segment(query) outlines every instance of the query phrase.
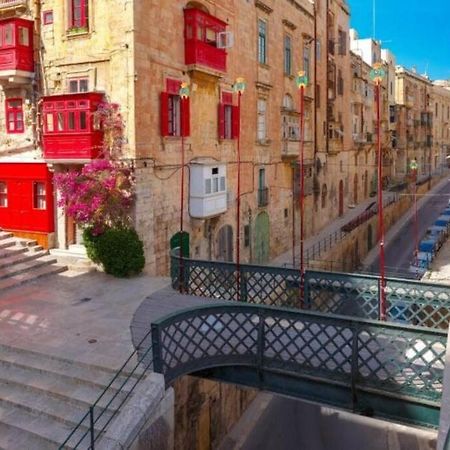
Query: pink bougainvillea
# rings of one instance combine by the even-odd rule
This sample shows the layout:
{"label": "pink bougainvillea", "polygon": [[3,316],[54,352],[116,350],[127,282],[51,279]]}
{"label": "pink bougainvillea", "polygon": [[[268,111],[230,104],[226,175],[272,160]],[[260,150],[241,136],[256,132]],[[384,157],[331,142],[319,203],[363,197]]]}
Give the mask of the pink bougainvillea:
{"label": "pink bougainvillea", "polygon": [[130,213],[133,202],[134,192],[134,180],[132,172],[125,164],[109,159],[97,159],[84,166],[81,170],[73,170],[63,173],[55,174],[54,183],[60,194],[58,205],[64,208],[68,216],[72,217],[78,225],[85,227],[91,227],[93,234],[100,234],[108,227],[127,227],[130,222]]}
{"label": "pink bougainvillea", "polygon": [[102,129],[104,133],[103,140],[103,153],[105,157],[118,158],[122,155],[123,147],[126,140],[124,132],[125,128],[124,120],[120,111],[120,106],[116,103],[112,103],[104,101],[100,103],[94,115],[94,120],[98,128]]}

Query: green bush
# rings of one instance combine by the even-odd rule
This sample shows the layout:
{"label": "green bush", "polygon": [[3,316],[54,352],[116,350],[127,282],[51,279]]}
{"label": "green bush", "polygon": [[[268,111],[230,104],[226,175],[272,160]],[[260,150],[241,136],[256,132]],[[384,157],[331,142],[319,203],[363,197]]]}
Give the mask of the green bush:
{"label": "green bush", "polygon": [[93,236],[91,228],[86,228],[83,233],[83,237],[88,256],[92,261],[103,266],[105,272],[117,277],[127,277],[133,275],[139,274],[145,266],[145,259],[143,249],[143,244],[134,229],[122,228],[116,228],[108,229],[98,236]]}

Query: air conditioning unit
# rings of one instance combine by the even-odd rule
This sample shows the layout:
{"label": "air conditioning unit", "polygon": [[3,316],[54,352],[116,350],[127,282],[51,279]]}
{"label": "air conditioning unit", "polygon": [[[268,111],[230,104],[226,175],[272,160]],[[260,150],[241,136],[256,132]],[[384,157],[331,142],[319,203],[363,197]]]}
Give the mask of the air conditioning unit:
{"label": "air conditioning unit", "polygon": [[231,32],[221,32],[217,34],[217,48],[223,49],[227,49],[233,47],[234,43],[234,34]]}

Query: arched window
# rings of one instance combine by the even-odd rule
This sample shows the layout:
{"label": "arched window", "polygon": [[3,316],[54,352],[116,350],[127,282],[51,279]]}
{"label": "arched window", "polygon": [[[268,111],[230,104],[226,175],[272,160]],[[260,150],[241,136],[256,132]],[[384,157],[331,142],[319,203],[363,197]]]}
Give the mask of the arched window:
{"label": "arched window", "polygon": [[327,185],[325,184],[323,184],[322,188],[321,201],[321,205],[322,209],[326,207],[327,193]]}

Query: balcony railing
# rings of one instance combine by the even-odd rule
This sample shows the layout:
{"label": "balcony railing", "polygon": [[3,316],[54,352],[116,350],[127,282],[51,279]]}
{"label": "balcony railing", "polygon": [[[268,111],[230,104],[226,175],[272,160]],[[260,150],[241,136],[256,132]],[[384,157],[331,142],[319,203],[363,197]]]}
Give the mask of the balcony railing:
{"label": "balcony railing", "polygon": [[258,189],[258,207],[264,207],[268,205],[269,199],[269,188],[267,187],[263,188]]}
{"label": "balcony railing", "polygon": [[0,0],[0,9],[4,9],[13,7],[18,6],[26,6],[28,0]]}

